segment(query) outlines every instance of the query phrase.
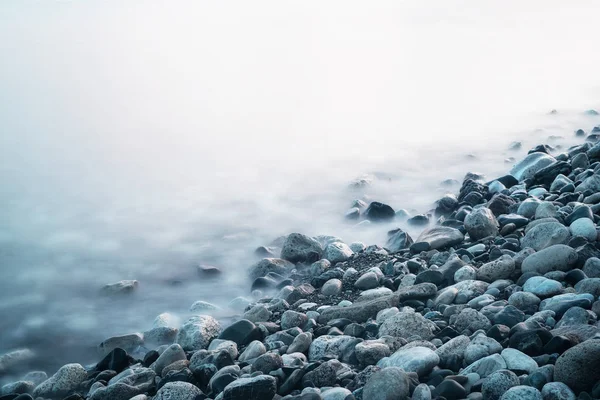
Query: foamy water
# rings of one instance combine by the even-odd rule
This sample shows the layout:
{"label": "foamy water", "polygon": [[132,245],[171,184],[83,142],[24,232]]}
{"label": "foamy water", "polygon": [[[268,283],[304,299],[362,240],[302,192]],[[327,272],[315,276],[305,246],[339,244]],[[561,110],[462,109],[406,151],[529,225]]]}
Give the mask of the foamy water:
{"label": "foamy water", "polygon": [[[542,142],[565,148],[576,142],[573,131],[581,127],[587,132],[600,121],[582,112],[600,106],[599,54],[596,50],[598,2],[527,2],[381,2],[375,5],[358,2],[231,2],[211,5],[197,2],[20,2],[0,4],[0,269],[0,352],[29,345],[40,355],[40,366],[51,369],[68,361],[91,362],[98,358],[93,347],[108,336],[146,330],[158,314],[167,310],[183,317],[194,300],[204,300],[224,305],[236,295],[250,295],[245,270],[256,260],[252,250],[292,231],[339,236],[346,241],[384,244],[387,230],[399,224],[358,228],[342,219],[353,200],[365,196],[416,212],[426,212],[443,193],[459,190],[439,185],[445,178],[461,179],[467,171],[478,171],[491,178],[508,173],[507,157],[522,157],[529,147]],[[123,279],[139,279],[139,292],[124,301],[107,300],[96,295],[100,286]],[[201,262],[216,265],[226,273],[222,281],[207,284],[198,279],[193,266]],[[348,190],[348,182],[368,174],[373,184],[362,190]],[[512,140],[523,141],[521,152],[507,151]]]}

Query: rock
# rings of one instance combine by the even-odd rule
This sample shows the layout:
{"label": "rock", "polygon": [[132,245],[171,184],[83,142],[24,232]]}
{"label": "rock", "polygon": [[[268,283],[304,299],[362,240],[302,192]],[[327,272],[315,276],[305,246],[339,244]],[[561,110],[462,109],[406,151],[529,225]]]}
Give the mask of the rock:
{"label": "rock", "polygon": [[495,372],[499,370],[506,369],[506,363],[503,357],[499,354],[494,354],[489,356],[482,358],[476,361],[465,368],[460,372],[460,375],[466,375],[472,373],[477,373],[481,378],[485,378]]}
{"label": "rock", "polygon": [[557,244],[558,245],[553,245],[528,256],[524,259],[521,267],[522,273],[531,272],[535,272],[541,274],[545,274],[551,271],[569,271],[578,262],[578,256],[575,250],[567,245]]}
{"label": "rock", "polygon": [[190,308],[190,312],[201,312],[218,310],[220,308],[219,307],[211,303],[204,301],[195,301]]}
{"label": "rock", "polygon": [[493,214],[497,217],[504,214],[509,214],[511,207],[517,203],[512,197],[506,195],[501,193],[496,193],[492,198],[487,204],[487,206]]}
{"label": "rock", "polygon": [[107,355],[112,351],[117,348],[121,348],[129,352],[134,351],[140,346],[144,344],[143,335],[137,333],[125,335],[112,337],[102,342],[99,346],[99,350],[102,355]]}
{"label": "rock", "polygon": [[592,258],[587,259],[583,267],[583,271],[587,277],[592,278],[600,278],[600,259],[595,257],[590,257]]}
{"label": "rock", "polygon": [[400,302],[408,300],[424,300],[432,297],[437,294],[437,288],[435,284],[429,283],[421,283],[413,285],[404,287],[400,287],[397,292]]}
{"label": "rock", "polygon": [[208,347],[211,340],[219,336],[221,332],[221,326],[215,318],[205,315],[200,315],[189,318],[180,328],[176,341],[184,350],[189,351],[202,349]]}
{"label": "rock", "polygon": [[507,390],[520,384],[519,379],[515,373],[509,370],[498,370],[490,375],[483,383],[482,388],[482,393],[485,399],[492,400],[499,400],[501,397]]}
{"label": "rock", "polygon": [[361,290],[366,290],[375,288],[379,286],[379,277],[375,272],[369,271],[361,275],[359,279],[355,282],[354,287]]}
{"label": "rock", "polygon": [[282,314],[281,321],[281,329],[285,330],[296,327],[302,327],[308,321],[308,317],[305,314],[291,310],[287,310]]}
{"label": "rock", "polygon": [[361,302],[348,306],[339,306],[329,307],[323,310],[317,321],[324,324],[332,319],[341,318],[347,318],[360,323],[365,322],[370,318],[375,317],[378,312],[389,307],[394,307],[398,305],[398,295],[392,295],[377,298],[373,300]]}
{"label": "rock", "polygon": [[506,392],[502,395],[501,400],[543,400],[542,396],[539,390],[535,388],[528,386],[519,385],[511,388]]}
{"label": "rock", "polygon": [[337,336],[327,335],[317,337],[312,342],[309,349],[308,357],[311,362],[325,358],[340,358],[347,350],[353,350],[357,343],[361,342],[363,339],[358,339],[351,336],[341,335]]}
{"label": "rock", "polygon": [[505,348],[501,353],[501,355],[504,359],[509,370],[521,372],[525,372],[528,374],[530,374],[538,368],[537,363],[529,356],[525,354],[518,350],[511,348]]}
{"label": "rock", "polygon": [[246,362],[254,359],[266,353],[266,348],[262,342],[255,340],[248,345],[240,356],[238,361]]}
{"label": "rock", "polygon": [[2,397],[1,395],[31,393],[36,386],[33,382],[22,380],[3,385],[0,390],[0,400]]}
{"label": "rock", "polygon": [[437,349],[436,352],[440,360],[439,364],[441,368],[449,368],[462,365],[463,356],[467,347],[470,343],[469,336],[461,335],[451,339]]}
{"label": "rock", "polygon": [[561,293],[563,289],[562,285],[560,282],[540,276],[533,276],[527,280],[523,286],[523,291],[531,293],[537,296],[544,297],[550,297]]}
{"label": "rock", "polygon": [[87,373],[84,367],[79,364],[74,363],[70,364],[67,364],[62,367],[50,378],[38,385],[33,392],[34,397],[45,397],[49,398],[64,397],[74,392],[83,381],[87,379]]}
{"label": "rock", "polygon": [[249,310],[244,313],[243,317],[248,320],[254,322],[262,322],[267,321],[272,317],[272,313],[265,304],[256,304]]}
{"label": "rock", "polygon": [[579,236],[583,237],[589,241],[596,241],[598,234],[596,230],[596,226],[594,225],[593,221],[587,218],[580,218],[571,223],[569,228],[573,236]]}
{"label": "rock", "polygon": [[307,262],[311,263],[320,259],[323,253],[323,249],[320,243],[316,240],[300,233],[291,233],[284,242],[281,253],[281,258],[294,263],[301,262]]}
{"label": "rock", "polygon": [[511,295],[508,300],[509,304],[524,312],[528,314],[534,314],[538,309],[539,304],[541,300],[534,294],[527,291],[523,291],[521,292],[516,292]]}
{"label": "rock", "polygon": [[465,218],[464,223],[466,229],[471,239],[475,241],[490,236],[496,236],[498,233],[498,223],[494,215],[491,210],[485,207],[477,207]]}
{"label": "rock", "polygon": [[260,371],[264,374],[268,374],[271,372],[283,367],[283,362],[282,358],[279,354],[272,352],[267,352],[256,359],[252,364],[252,372]]}
{"label": "rock", "polygon": [[430,249],[439,249],[454,246],[463,242],[464,236],[458,229],[442,226],[438,226],[424,230],[418,238],[415,244],[425,242],[423,243],[428,243]]}
{"label": "rock", "polygon": [[107,295],[116,295],[129,294],[134,292],[138,287],[140,283],[136,280],[123,280],[118,282],[110,284],[105,285],[102,289],[102,294]]}
{"label": "rock", "polygon": [[538,185],[550,185],[558,174],[570,174],[572,170],[571,164],[566,161],[557,161],[543,168],[536,172],[533,178],[534,184]]}
{"label": "rock", "polygon": [[510,174],[520,181],[526,180],[534,177],[535,173],[555,162],[556,162],[556,159],[548,154],[540,152],[533,152],[535,153],[528,154],[523,160],[518,163],[511,169]]}
{"label": "rock", "polygon": [[339,242],[335,242],[328,245],[325,249],[324,253],[324,257],[328,260],[333,264],[339,262],[343,262],[348,260],[354,253],[345,243]]}
{"label": "rock", "polygon": [[357,359],[361,366],[373,365],[383,358],[388,357],[391,353],[389,346],[381,341],[373,340],[369,340],[363,342],[356,345],[355,350]]}
{"label": "rock", "polygon": [[304,353],[309,350],[310,346],[312,342],[312,334],[309,332],[304,332],[297,335],[294,339],[291,345],[288,346],[287,354],[289,354],[297,352]]}
{"label": "rock", "polygon": [[386,319],[381,325],[379,329],[379,337],[386,335],[407,338],[413,336],[417,336],[424,340],[429,340],[433,338],[436,325],[432,322],[424,318],[421,314],[417,313],[412,308],[403,308],[400,312]]}
{"label": "rock", "polygon": [[242,346],[247,344],[255,340],[262,339],[262,335],[257,327],[249,320],[242,319],[235,322],[229,326],[219,335],[219,339],[228,340],[235,342],[238,346]]}
{"label": "rock", "polygon": [[500,279],[508,279],[512,274],[515,270],[515,265],[514,260],[509,255],[504,255],[499,258],[495,260],[485,264],[481,266],[477,272],[477,279],[488,282],[493,282]]}
{"label": "rock", "polygon": [[434,389],[433,394],[437,398],[441,398],[451,400],[457,400],[462,399],[466,397],[467,393],[464,387],[454,379],[445,379]]}
{"label": "rock", "polygon": [[388,221],[394,219],[395,215],[393,208],[386,204],[378,202],[372,202],[365,211],[364,214],[367,219],[373,222],[379,222]]}
{"label": "rock", "polygon": [[[431,400],[432,398],[431,390],[427,384],[422,383],[417,386],[414,391],[411,399],[414,400]],[[394,400],[395,398],[396,397],[392,397],[388,400]]]}
{"label": "rock", "polygon": [[158,346],[167,344],[171,344],[175,341],[178,332],[178,328],[164,327],[156,327],[152,329],[143,333],[144,342],[146,346],[151,345],[156,345]]}
{"label": "rock", "polygon": [[354,398],[351,391],[345,388],[337,387],[332,388],[325,391],[322,391],[321,396],[322,400],[343,400],[350,399]]}
{"label": "rock", "polygon": [[573,184],[573,181],[566,176],[562,174],[558,174],[550,186],[550,191],[553,192],[559,191],[564,187],[570,184]]}
{"label": "rock", "polygon": [[330,279],[323,285],[321,289],[321,293],[326,296],[336,296],[340,294],[342,290],[342,281],[338,279]]}
{"label": "rock", "polygon": [[600,381],[600,339],[590,339],[571,348],[564,352],[557,360],[555,366],[554,379],[567,385],[577,393],[584,391],[590,392],[597,381]]}
{"label": "rock", "polygon": [[541,202],[538,198],[528,198],[520,203],[517,210],[517,214],[527,218],[533,218]]}
{"label": "rock", "polygon": [[179,382],[168,382],[158,391],[156,395],[153,399],[156,400],[196,400],[198,396],[202,396],[203,392],[198,388],[192,384],[187,382],[177,381]]}
{"label": "rock", "polygon": [[226,350],[234,361],[238,356],[238,348],[236,343],[230,340],[214,339],[210,344],[208,348],[209,351],[213,351],[218,352],[222,350]]}
{"label": "rock", "polygon": [[600,176],[596,174],[594,174],[589,177],[583,180],[583,182],[576,186],[575,191],[576,192],[582,192],[591,191],[596,193],[600,191]]}
{"label": "rock", "polygon": [[394,253],[404,249],[408,248],[414,243],[412,238],[405,232],[398,228],[389,232],[388,233],[388,237],[386,247],[390,252]]}
{"label": "rock", "polygon": [[491,328],[491,324],[492,325],[487,317],[478,311],[470,308],[465,308],[458,315],[456,319],[453,324],[458,332],[462,332],[466,330],[473,332],[481,329],[485,331]]}
{"label": "rock", "polygon": [[576,293],[587,293],[591,294],[595,297],[600,296],[600,278],[585,278],[577,283],[575,286]]}
{"label": "rock", "polygon": [[530,247],[537,251],[541,250],[553,245],[560,244],[566,244],[570,237],[570,231],[564,226],[557,222],[548,222],[537,225],[526,233],[525,237],[521,241],[521,247]]}
{"label": "rock", "polygon": [[433,368],[439,364],[440,360],[439,356],[432,350],[426,347],[414,347],[406,349],[401,349],[397,351],[390,356],[382,359],[376,365],[381,368],[394,367],[400,368],[407,372],[415,372],[420,376],[424,376],[433,370]]}
{"label": "rock", "polygon": [[187,360],[185,353],[182,348],[179,344],[173,344],[163,351],[159,357],[153,365],[153,370],[159,375],[161,375],[164,368],[168,366],[177,361],[183,360]]}
{"label": "rock", "polygon": [[291,263],[283,259],[275,258],[264,258],[256,263],[250,267],[249,274],[250,278],[254,280],[260,277],[263,277],[272,272],[282,276],[286,276],[295,266]]}
{"label": "rock", "polygon": [[549,382],[544,385],[541,391],[542,396],[544,400],[576,400],[576,397],[572,390],[568,386],[561,382]]}
{"label": "rock", "polygon": [[566,294],[557,295],[544,300],[540,303],[540,310],[542,311],[549,310],[554,312],[559,319],[569,308],[576,306],[584,308],[590,308],[595,296],[588,294],[584,294],[564,293]]}
{"label": "rock", "polygon": [[322,364],[315,369],[307,373],[303,376],[302,381],[303,386],[308,387],[316,387],[333,386],[336,381],[336,370],[338,369],[339,361],[335,360],[331,360]]}
{"label": "rock", "polygon": [[18,369],[25,363],[29,361],[35,357],[35,353],[28,349],[19,349],[0,355],[0,375],[7,373],[13,369]]}
{"label": "rock", "polygon": [[407,374],[402,369],[394,367],[388,367],[374,373],[370,376],[365,385],[363,391],[363,399],[376,400],[388,400],[405,399],[409,396],[410,386],[410,380]]}

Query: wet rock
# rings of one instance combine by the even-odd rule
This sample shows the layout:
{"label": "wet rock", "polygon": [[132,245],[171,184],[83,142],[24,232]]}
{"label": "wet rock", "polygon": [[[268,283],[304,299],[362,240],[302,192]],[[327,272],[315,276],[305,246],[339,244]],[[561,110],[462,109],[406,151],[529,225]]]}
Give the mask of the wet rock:
{"label": "wet rock", "polygon": [[505,348],[501,353],[501,355],[504,359],[506,363],[508,369],[513,371],[524,372],[530,374],[538,368],[537,363],[529,356],[525,354],[518,350],[511,348]]}
{"label": "wet rock", "polygon": [[190,317],[180,328],[176,341],[185,351],[198,350],[207,347],[212,339],[218,337],[221,332],[221,325],[214,317],[204,315]]}
{"label": "wet rock", "polygon": [[593,221],[587,218],[580,218],[571,223],[569,227],[570,231],[573,236],[579,236],[583,237],[589,241],[597,241],[598,234],[596,230],[596,226],[594,225]]}
{"label": "wet rock", "polygon": [[491,210],[485,207],[477,207],[465,218],[464,223],[466,229],[469,235],[472,240],[478,240],[490,236],[496,236],[498,233],[498,223],[494,215]]}
{"label": "wet rock", "polygon": [[535,153],[528,154],[523,160],[516,164],[510,172],[514,177],[520,181],[526,180],[534,177],[535,173],[556,161],[553,157],[545,153],[539,152],[533,152]]}
{"label": "wet rock", "polygon": [[477,373],[481,378],[485,378],[495,372],[499,370],[506,369],[506,363],[503,357],[499,354],[494,354],[478,360],[465,368],[460,372],[460,375],[466,375],[472,373]]}
{"label": "wet rock", "polygon": [[395,212],[392,207],[386,204],[378,202],[372,202],[364,212],[365,217],[370,221],[375,222],[380,222],[392,220],[395,216]]}
{"label": "wet rock", "polygon": [[551,271],[568,271],[578,262],[578,256],[575,250],[567,245],[558,244],[546,248],[528,256],[524,259],[521,267],[522,273],[531,272],[535,272],[541,274],[545,274]]}
{"label": "wet rock", "polygon": [[156,361],[153,366],[153,370],[159,375],[161,375],[164,368],[168,366],[177,361],[183,360],[187,360],[185,353],[182,348],[179,344],[173,344],[163,351],[159,357]]}
{"label": "wet rock", "polygon": [[321,293],[326,296],[336,296],[340,294],[342,290],[342,281],[338,279],[330,279],[323,285],[321,289]]}
{"label": "wet rock", "polygon": [[539,390],[535,388],[528,386],[519,385],[511,388],[506,392],[502,395],[501,400],[543,400],[542,396]]}
{"label": "wet rock", "polygon": [[324,258],[328,260],[333,264],[340,262],[347,261],[354,253],[345,243],[339,242],[335,242],[328,245],[325,249],[324,254]]}
{"label": "wet rock", "polygon": [[421,233],[415,244],[420,243],[427,243],[430,249],[440,249],[460,244],[464,239],[464,235],[457,229],[449,227],[439,226],[427,229]]}
{"label": "wet rock", "polygon": [[33,393],[34,397],[46,397],[48,398],[63,397],[74,392],[85,379],[87,379],[87,371],[79,364],[73,363],[71,364],[67,364],[60,368],[53,376],[36,387]]}
{"label": "wet rock", "polygon": [[500,279],[506,279],[510,277],[515,270],[515,265],[514,260],[509,255],[504,255],[499,258],[495,260],[485,264],[481,266],[477,272],[477,279],[488,282],[493,282]]}
{"label": "wet rock", "polygon": [[235,342],[238,346],[242,346],[250,343],[255,340],[262,339],[262,335],[257,327],[249,320],[242,319],[235,322],[230,325],[219,335],[219,339],[228,340]]}
{"label": "wet rock", "polygon": [[483,383],[482,388],[482,393],[485,399],[494,400],[499,400],[501,397],[507,390],[520,384],[519,379],[515,373],[509,370],[498,370],[490,375]]}
{"label": "wet rock", "polygon": [[525,236],[521,241],[521,247],[530,247],[537,251],[541,250],[553,245],[562,244],[566,244],[570,237],[570,232],[565,226],[557,222],[548,222],[537,225],[527,232]]}
{"label": "wet rock", "polygon": [[562,285],[560,282],[540,276],[533,276],[527,280],[523,286],[523,291],[531,293],[537,296],[544,297],[550,297],[561,293],[563,289]]}
{"label": "wet rock", "polygon": [[154,400],[196,400],[198,396],[202,396],[203,392],[198,388],[192,384],[185,382],[171,382],[167,383],[158,391]]}
{"label": "wet rock", "polygon": [[294,263],[301,262],[314,262],[321,258],[323,251],[321,244],[315,239],[299,233],[291,233],[284,242],[281,253],[281,258]]}
{"label": "wet rock", "polygon": [[600,381],[600,339],[590,339],[571,348],[562,354],[556,361],[555,368],[554,379],[567,385],[577,393],[584,391],[590,392],[596,382]]}
{"label": "wet rock", "polygon": [[351,336],[341,335],[337,336],[327,335],[317,337],[313,340],[310,346],[308,356],[310,361],[314,361],[326,358],[339,358],[348,351],[352,351],[357,344],[363,340]]}
{"label": "wet rock", "polygon": [[440,360],[439,356],[432,350],[426,347],[413,347],[405,349],[401,349],[397,351],[390,356],[382,359],[377,363],[377,366],[384,369],[390,367],[397,367],[402,369],[407,372],[415,372],[420,376],[424,376],[433,370],[433,368],[439,364]]}
{"label": "wet rock", "polygon": [[542,396],[544,400],[576,400],[576,397],[572,390],[568,386],[561,382],[549,382],[544,385],[541,391]]}
{"label": "wet rock", "polygon": [[264,277],[270,273],[275,273],[279,275],[285,276],[294,268],[293,264],[286,260],[277,258],[264,258],[256,263],[250,267],[249,274],[250,278],[254,280],[260,277]]}
{"label": "wet rock", "polygon": [[410,390],[410,381],[406,372],[399,368],[393,367],[389,367],[373,373],[366,383],[363,390],[363,399],[378,400],[388,400],[403,399],[408,397]]}
{"label": "wet rock", "polygon": [[405,232],[400,229],[396,229],[388,232],[388,237],[386,247],[390,252],[394,253],[404,249],[408,248],[414,243],[412,238]]}
{"label": "wet rock", "polygon": [[398,313],[386,319],[381,325],[379,329],[379,336],[387,335],[395,337],[402,337],[407,338],[413,336],[417,336],[424,340],[429,340],[433,338],[436,327],[434,323],[424,318],[421,314],[417,313],[412,308],[404,308]]}
{"label": "wet rock", "polygon": [[134,292],[138,287],[140,283],[136,280],[123,280],[118,282],[110,284],[105,285],[101,290],[102,294],[111,296],[112,295],[121,295],[130,294]]}

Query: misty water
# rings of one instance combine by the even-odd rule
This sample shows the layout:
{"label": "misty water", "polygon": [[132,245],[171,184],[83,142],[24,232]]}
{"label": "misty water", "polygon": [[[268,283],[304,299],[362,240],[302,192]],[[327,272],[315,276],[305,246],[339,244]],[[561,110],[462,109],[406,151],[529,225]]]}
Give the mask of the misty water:
{"label": "misty water", "polygon": [[[247,268],[257,260],[254,249],[290,232],[336,235],[348,242],[385,245],[387,230],[399,226],[418,237],[419,230],[400,223],[356,227],[342,218],[354,199],[377,200],[418,214],[430,210],[436,199],[459,188],[440,184],[448,178],[461,181],[467,171],[482,172],[489,180],[507,173],[512,165],[504,160],[522,157],[530,147],[542,142],[557,147],[557,153],[580,141],[573,132],[580,128],[589,132],[600,120],[583,112],[600,106],[600,54],[597,50],[599,3],[595,1],[409,2],[272,2],[44,1],[5,1],[0,6],[0,352],[29,347],[38,355],[31,366],[51,371],[67,362],[91,363],[100,359],[95,346],[110,336],[147,330],[156,315],[166,311],[185,319],[193,302],[201,299],[225,307],[235,296],[251,296]],[[101,286],[124,279],[138,279],[140,289],[131,296],[115,299],[99,295]],[[224,276],[215,281],[204,281],[196,272],[198,263],[221,267]],[[364,177],[372,183],[362,189],[349,189],[349,183]],[[524,142],[520,151],[508,151],[510,142]],[[219,317],[230,318],[236,313],[225,310]]]}

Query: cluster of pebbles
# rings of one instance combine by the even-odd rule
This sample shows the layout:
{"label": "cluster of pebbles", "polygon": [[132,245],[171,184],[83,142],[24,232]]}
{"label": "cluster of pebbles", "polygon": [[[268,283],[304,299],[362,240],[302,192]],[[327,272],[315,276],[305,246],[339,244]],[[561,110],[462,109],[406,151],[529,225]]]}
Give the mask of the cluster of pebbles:
{"label": "cluster of pebbles", "polygon": [[[257,250],[265,257],[248,270],[254,300],[235,298],[230,305],[241,310],[237,319],[225,326],[213,316],[216,306],[200,300],[191,306],[196,315],[179,324],[168,313],[158,316],[151,331],[109,338],[99,346],[104,356],[96,365],[66,364],[50,377],[43,372],[32,372],[2,387],[0,400],[54,399],[125,400],[274,400],[393,400],[410,399],[563,400],[600,398],[600,249],[598,245],[598,223],[600,219],[600,128],[596,128],[581,144],[553,156],[554,148],[538,145],[505,176],[486,182],[481,175],[467,174],[457,196],[445,195],[431,212],[405,221],[425,228],[416,240],[400,228],[389,232],[386,247],[345,242],[333,236],[311,237],[293,232],[274,246]],[[358,201],[346,216],[376,222],[410,218],[388,205],[373,201],[369,206]],[[0,356],[0,373],[28,356],[26,349]],[[104,288],[109,293],[135,290],[138,282],[126,281]]]}

